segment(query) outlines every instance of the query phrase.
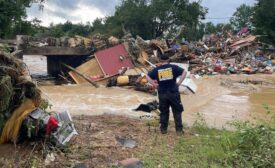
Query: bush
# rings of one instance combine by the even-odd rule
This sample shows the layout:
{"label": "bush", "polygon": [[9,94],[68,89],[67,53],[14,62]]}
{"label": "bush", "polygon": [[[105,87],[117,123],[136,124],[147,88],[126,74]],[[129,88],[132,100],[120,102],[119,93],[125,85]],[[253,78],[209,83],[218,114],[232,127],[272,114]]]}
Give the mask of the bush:
{"label": "bush", "polygon": [[239,123],[235,125],[237,129],[235,133],[231,136],[231,141],[235,141],[233,147],[230,152],[230,159],[233,164],[242,167],[275,167],[275,127],[271,125],[254,125],[250,123],[247,122],[243,123]]}

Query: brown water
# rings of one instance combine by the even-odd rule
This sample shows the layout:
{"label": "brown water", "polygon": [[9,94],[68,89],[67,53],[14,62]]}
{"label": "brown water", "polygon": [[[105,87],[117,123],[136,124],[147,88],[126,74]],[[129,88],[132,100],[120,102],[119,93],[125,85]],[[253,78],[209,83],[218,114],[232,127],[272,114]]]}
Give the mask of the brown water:
{"label": "brown water", "polygon": [[[270,116],[273,115],[275,115],[275,89],[273,88],[268,88],[264,89],[261,89],[261,91],[253,94],[249,96],[249,100],[251,104],[251,109],[252,117],[258,120],[260,119],[263,120],[270,120]],[[267,113],[269,110],[271,114],[268,117]],[[268,107],[268,109],[267,109],[263,107]]]}
{"label": "brown water", "polygon": [[30,74],[41,75],[47,75],[47,61],[45,56],[35,55],[24,55],[23,58],[23,60],[26,64],[29,70]]}
{"label": "brown water", "polygon": [[[263,104],[268,104],[271,109],[272,107],[271,113],[275,114],[275,89],[269,88],[261,89],[254,93],[234,92],[221,86],[220,85],[221,78],[218,76],[212,78],[194,81],[198,84],[198,92],[194,95],[183,95],[181,96],[185,109],[182,120],[190,126],[197,118],[197,114],[198,112],[202,113],[205,118],[208,125],[211,126],[220,128],[226,125],[226,123],[230,122],[236,119],[241,120],[257,120],[262,119],[267,120],[266,111],[263,107]],[[44,95],[50,102],[53,106],[51,110],[58,111],[69,110],[74,115],[78,115],[82,114],[87,115],[98,115],[108,113],[108,114],[125,115],[137,118],[142,115],[147,115],[147,113],[133,111],[133,109],[138,107],[139,104],[149,102],[156,99],[158,97],[128,89],[118,88],[109,88],[101,87],[97,89],[89,85],[65,85],[63,86],[42,86],[40,87]],[[32,74],[46,74],[46,61],[45,57],[24,56],[24,60],[28,66]],[[255,75],[248,78],[258,78],[275,82],[275,78],[274,75]],[[227,78],[247,79],[247,76],[243,75],[244,76],[227,76]]]}
{"label": "brown water", "polygon": [[209,102],[207,105],[203,106],[199,112],[203,114],[208,125],[215,127],[220,127],[218,128],[225,126],[226,123],[232,121],[236,119],[244,120],[245,118],[246,120],[249,115],[250,107],[249,97],[247,96],[236,96],[232,95],[228,94],[230,95],[222,95]]}
{"label": "brown water", "polygon": [[[258,120],[256,121],[265,120],[269,120],[271,115],[275,115],[275,89],[271,88],[263,88],[257,92],[249,94],[245,93],[231,94],[222,95],[209,102],[210,103],[201,108],[201,112],[205,117],[207,123],[211,126],[218,127],[222,127],[226,123],[235,120]],[[267,111],[264,107],[267,104],[271,114],[267,115]]]}
{"label": "brown water", "polygon": [[101,87],[96,89],[92,86],[88,85],[70,85],[65,86],[44,86],[40,87],[44,95],[50,102],[53,105],[52,110],[57,111],[69,110],[73,115],[97,115],[106,114],[127,115],[131,117],[138,117],[143,114],[145,113],[133,111],[133,109],[137,108],[139,104],[148,102],[153,101],[156,97],[149,95],[145,93],[137,92],[132,90],[120,88],[109,88]]}

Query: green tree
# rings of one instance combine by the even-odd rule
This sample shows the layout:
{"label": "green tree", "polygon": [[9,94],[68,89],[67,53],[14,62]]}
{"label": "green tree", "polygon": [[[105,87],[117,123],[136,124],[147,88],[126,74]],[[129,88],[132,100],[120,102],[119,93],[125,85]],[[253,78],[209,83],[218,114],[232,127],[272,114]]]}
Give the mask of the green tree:
{"label": "green tree", "polygon": [[233,31],[233,26],[229,23],[225,24],[223,26],[223,31]]}
{"label": "green tree", "polygon": [[120,35],[124,33],[124,31],[131,32],[133,36],[138,35],[139,35],[144,38],[151,38],[153,30],[152,29],[152,15],[149,3],[149,1],[145,0],[123,0],[121,5],[116,7],[116,11],[114,16],[112,17],[107,19],[106,23],[108,27],[112,27],[117,30],[117,35]]}
{"label": "green tree", "polygon": [[48,29],[45,34],[47,35],[45,36],[60,37],[65,36],[65,33],[62,28],[62,24],[61,23],[56,25],[55,25],[52,23],[51,23]]}
{"label": "green tree", "polygon": [[23,20],[26,18],[26,7],[30,7],[31,3],[35,2],[36,3],[40,3],[44,1],[45,0],[0,0],[0,38],[7,38],[13,35],[14,30],[19,30],[21,33],[24,29],[29,28],[29,22]]}
{"label": "green tree", "polygon": [[[179,27],[184,26],[186,32],[187,30],[189,32],[187,36],[190,36],[186,38],[192,39],[195,35],[197,33],[197,29],[199,22],[199,20],[204,19],[206,12],[207,14],[207,9],[202,7],[200,4],[200,1],[190,3],[189,1],[185,0],[152,0],[152,5],[154,29],[154,37],[164,36],[163,35],[163,33],[167,31],[170,32],[175,32]],[[192,30],[194,31],[189,31]]]}
{"label": "green tree", "polygon": [[207,11],[207,10],[200,5],[200,1],[191,3],[187,0],[123,0],[121,4],[116,9],[115,15],[111,17],[107,18],[105,25],[114,29],[117,35],[121,35],[125,31],[131,32],[134,36],[139,35],[145,39],[149,39],[173,34],[168,32],[175,32],[183,26],[190,31],[189,36],[193,38],[196,32],[198,24],[200,19],[203,19]]}
{"label": "green tree", "polygon": [[105,29],[104,20],[103,18],[96,18],[92,23],[93,33],[96,34],[94,33],[99,33],[103,34],[106,33],[107,30]]}
{"label": "green tree", "polygon": [[211,22],[207,22],[205,25],[205,34],[210,34],[218,32],[216,30],[216,29],[215,25]]}
{"label": "green tree", "polygon": [[254,13],[253,21],[253,25],[255,28],[255,33],[259,35],[263,35],[262,38],[264,41],[269,42],[275,44],[275,1],[273,0],[257,0],[257,2],[254,8],[255,12]]}
{"label": "green tree", "polygon": [[63,24],[61,23],[54,25],[55,24],[51,23],[48,29],[44,32],[42,36],[63,37],[62,36],[72,37],[76,35],[84,36],[88,36],[89,35],[93,32],[93,28],[89,22],[88,22],[85,24],[80,23],[78,24],[74,24],[69,21],[68,21]]}
{"label": "green tree", "polygon": [[200,1],[195,1],[191,3],[187,2],[186,7],[183,3],[179,4],[174,4],[179,6],[177,16],[179,16],[179,18],[177,22],[177,24],[183,24],[185,27],[186,33],[185,37],[190,40],[197,40],[202,37],[200,37],[199,26],[200,28],[200,21],[205,19],[205,16],[208,11],[208,9],[203,7],[200,5],[201,1],[199,0]]}
{"label": "green tree", "polygon": [[242,5],[238,7],[233,15],[230,20],[230,23],[234,26],[235,30],[239,30],[243,27],[247,27],[245,26],[251,27],[252,25],[253,8],[252,6],[249,6],[245,4],[242,4]]}

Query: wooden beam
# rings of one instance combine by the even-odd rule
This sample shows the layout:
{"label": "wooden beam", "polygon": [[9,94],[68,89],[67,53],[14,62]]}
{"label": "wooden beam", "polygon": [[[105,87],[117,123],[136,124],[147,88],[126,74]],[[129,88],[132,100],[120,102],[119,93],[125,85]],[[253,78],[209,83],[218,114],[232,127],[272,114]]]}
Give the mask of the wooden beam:
{"label": "wooden beam", "polygon": [[99,87],[95,82],[91,80],[83,74],[82,74],[74,68],[70,66],[63,63],[61,63],[61,64],[71,70],[76,73],[80,76],[84,78],[86,80],[91,84],[97,88]]}

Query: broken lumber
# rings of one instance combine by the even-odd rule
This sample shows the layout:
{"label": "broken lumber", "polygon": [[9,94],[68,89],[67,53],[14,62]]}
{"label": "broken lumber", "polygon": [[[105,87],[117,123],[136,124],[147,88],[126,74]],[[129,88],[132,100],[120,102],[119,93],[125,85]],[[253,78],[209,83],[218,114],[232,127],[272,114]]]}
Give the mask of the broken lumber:
{"label": "broken lumber", "polygon": [[77,74],[82,77],[91,84],[97,88],[99,87],[95,82],[89,79],[86,75],[82,74],[74,68],[64,63],[61,63],[62,65],[71,70]]}

